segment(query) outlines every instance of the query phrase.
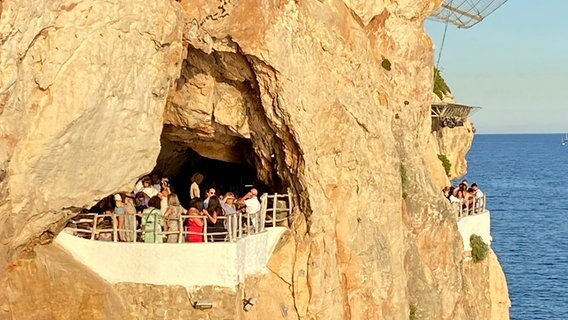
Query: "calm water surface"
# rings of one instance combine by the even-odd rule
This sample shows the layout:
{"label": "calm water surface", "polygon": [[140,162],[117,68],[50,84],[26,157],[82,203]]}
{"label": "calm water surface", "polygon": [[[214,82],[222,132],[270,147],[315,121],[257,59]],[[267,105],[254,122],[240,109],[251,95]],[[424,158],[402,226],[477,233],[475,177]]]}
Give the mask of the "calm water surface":
{"label": "calm water surface", "polygon": [[561,135],[538,135],[477,135],[468,156],[468,179],[470,183],[477,182],[482,190],[488,194],[488,209],[492,212],[491,230],[493,241],[492,247],[497,254],[506,275],[512,304],[511,319],[525,319],[529,320],[546,319],[568,320],[568,146],[561,146]]}

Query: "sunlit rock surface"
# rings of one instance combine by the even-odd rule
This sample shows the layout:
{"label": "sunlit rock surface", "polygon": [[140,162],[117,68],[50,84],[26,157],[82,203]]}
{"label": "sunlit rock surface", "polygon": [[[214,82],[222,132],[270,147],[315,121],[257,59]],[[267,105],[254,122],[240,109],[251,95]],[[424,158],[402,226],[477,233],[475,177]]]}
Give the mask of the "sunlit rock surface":
{"label": "sunlit rock surface", "polygon": [[[204,156],[227,161],[243,161],[234,157],[240,139],[250,139],[259,176],[265,183],[282,185],[294,192],[296,206],[290,223],[293,234],[282,241],[269,265],[270,275],[246,281],[244,291],[260,301],[250,313],[234,312],[235,318],[268,319],[407,319],[412,306],[423,319],[483,319],[506,318],[507,308],[492,308],[496,301],[507,301],[505,289],[478,296],[468,283],[481,278],[479,290],[506,287],[498,265],[469,272],[454,216],[439,189],[441,164],[431,143],[432,42],[424,32],[422,22],[440,1],[429,0],[385,1],[230,1],[197,0],[165,1],[6,1],[2,2],[0,60],[0,133],[0,218],[1,270],[20,263],[16,259],[61,230],[68,216],[97,199],[131,184],[135,178],[151,170],[159,152],[162,127],[166,124],[164,138],[192,148]],[[14,294],[13,274],[4,272],[0,297],[2,318],[33,297]],[[134,303],[131,290],[153,290],[143,286],[110,289],[122,296],[122,310],[133,317],[144,317],[142,305],[156,298],[150,293],[138,293],[142,300]],[[464,172],[462,151],[455,151],[456,175]],[[99,304],[101,310],[92,310],[103,318],[111,305]],[[84,283],[98,290],[105,285]],[[168,318],[183,317],[179,310]],[[151,309],[156,317],[165,310]],[[34,275],[25,278],[33,287]],[[231,312],[219,307],[219,315]]]}
{"label": "sunlit rock surface", "polygon": [[2,311],[0,319],[123,319],[128,315],[124,307],[125,299],[105,281],[99,278],[90,270],[78,263],[66,252],[52,244],[52,245],[36,247],[36,255],[22,259],[8,269],[8,283],[4,284],[7,289],[5,300],[0,300],[0,307]]}
{"label": "sunlit rock surface", "polygon": [[[438,186],[441,190],[442,187],[451,185],[449,179],[454,179],[464,176],[467,172],[467,168],[466,153],[470,150],[474,134],[472,123],[468,121],[463,124],[465,125],[452,128],[440,128],[432,132],[428,140],[428,145],[433,151],[425,156],[426,157],[432,179]],[[438,155],[444,155],[449,161],[451,166],[448,175],[442,166]],[[481,180],[477,183],[483,183]]]}
{"label": "sunlit rock surface", "polygon": [[4,254],[3,265],[11,258],[12,251],[23,246],[46,230],[49,225],[64,218],[60,208],[89,205],[121,187],[131,184],[140,173],[151,170],[160,149],[160,134],[163,123],[163,111],[169,88],[179,76],[181,65],[182,14],[175,2],[161,1],[94,2],[88,1],[4,1],[0,23],[2,42],[0,54],[0,110],[1,150],[5,150],[0,156],[1,170],[7,173],[1,183],[1,239]]}

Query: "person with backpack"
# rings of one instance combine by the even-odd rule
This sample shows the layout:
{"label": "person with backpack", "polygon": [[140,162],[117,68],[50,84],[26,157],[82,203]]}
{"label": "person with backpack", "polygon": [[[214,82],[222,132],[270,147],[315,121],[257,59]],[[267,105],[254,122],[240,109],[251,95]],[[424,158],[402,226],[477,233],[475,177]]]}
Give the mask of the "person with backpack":
{"label": "person with backpack", "polygon": [[163,216],[161,210],[159,209],[161,200],[158,196],[153,196],[148,201],[148,207],[143,210],[142,215],[142,221],[141,223],[144,228],[144,243],[163,243],[162,234],[163,220]]}

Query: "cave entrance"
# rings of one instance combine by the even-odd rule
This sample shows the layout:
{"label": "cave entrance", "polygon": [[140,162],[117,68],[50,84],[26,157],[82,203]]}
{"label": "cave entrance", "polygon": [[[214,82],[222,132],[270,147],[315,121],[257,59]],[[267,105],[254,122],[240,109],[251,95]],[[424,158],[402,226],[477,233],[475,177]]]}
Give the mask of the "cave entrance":
{"label": "cave entrance", "polygon": [[[207,188],[215,188],[217,195],[223,195],[228,192],[232,192],[238,198],[242,197],[253,187],[257,189],[260,195],[264,193],[286,193],[287,189],[283,185],[274,168],[271,169],[271,185],[260,181],[251,140],[243,138],[219,139],[211,138],[207,139],[197,136],[190,130],[165,124],[161,137],[161,149],[156,161],[156,165],[151,172],[141,177],[147,176],[152,178],[154,184],[160,184],[160,178],[168,178],[172,191],[177,194],[181,204],[187,209],[190,199],[189,191],[191,183],[191,177],[196,173],[202,174],[204,178],[200,184],[201,198],[205,198]],[[111,210],[115,207],[114,194],[110,194],[99,201],[87,211],[101,214],[106,210]],[[124,193],[129,193],[133,190],[120,190]]]}
{"label": "cave entrance", "polygon": [[236,138],[230,141],[224,141],[201,139],[185,139],[180,132],[187,133],[191,131],[166,125],[161,136],[161,150],[156,162],[156,166],[151,173],[161,177],[167,177],[173,190],[178,196],[182,205],[186,208],[189,203],[189,191],[192,175],[196,173],[202,174],[204,178],[200,185],[202,199],[209,187],[215,188],[217,195],[222,195],[228,192],[234,193],[237,197],[241,197],[253,187],[257,188],[260,193],[281,191],[275,186],[269,186],[258,180],[258,176],[253,155],[253,148],[250,139]]}
{"label": "cave entrance", "polygon": [[[174,171],[171,164],[167,162],[167,157],[159,157],[156,167],[152,173],[168,178],[174,191],[178,196],[181,202],[186,208],[189,203],[189,190],[191,183],[191,178],[193,174],[198,173],[202,174],[204,178],[200,185],[201,195],[203,196],[208,188],[215,188],[219,196],[229,191],[238,196],[244,195],[252,186],[259,187],[256,178],[256,170],[250,163],[235,163],[212,159],[202,156],[193,149],[188,147],[179,146],[182,159],[181,162],[173,165],[178,168]],[[262,189],[268,189],[263,184]],[[167,168],[164,170],[159,168]]]}

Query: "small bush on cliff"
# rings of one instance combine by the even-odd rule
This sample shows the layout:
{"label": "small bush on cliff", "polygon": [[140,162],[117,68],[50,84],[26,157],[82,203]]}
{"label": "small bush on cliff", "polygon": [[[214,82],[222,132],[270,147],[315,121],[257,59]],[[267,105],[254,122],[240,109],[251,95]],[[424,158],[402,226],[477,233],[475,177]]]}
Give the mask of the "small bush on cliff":
{"label": "small bush on cliff", "polygon": [[447,176],[449,177],[450,176],[451,164],[447,157],[443,154],[438,154],[438,159],[441,161]]}
{"label": "small bush on cliff", "polygon": [[475,234],[471,234],[470,239],[471,253],[473,261],[476,262],[482,261],[487,255],[489,251],[489,247],[488,246],[483,240],[481,237]]}
{"label": "small bush on cliff", "polygon": [[405,166],[401,163],[399,169],[399,171],[401,179],[402,190],[403,190],[402,196],[405,200],[407,196],[407,194],[406,189],[408,184],[408,180],[407,173]]}
{"label": "small bush on cliff", "polygon": [[409,320],[417,320],[417,309],[415,305],[411,304],[409,306]]}
{"label": "small bush on cliff", "polygon": [[433,92],[442,100],[444,96],[451,92],[448,86],[445,81],[442,77],[439,70],[436,68],[434,68],[434,83]]}
{"label": "small bush on cliff", "polygon": [[390,71],[391,69],[391,62],[387,59],[383,57],[381,64],[381,65],[385,70]]}

